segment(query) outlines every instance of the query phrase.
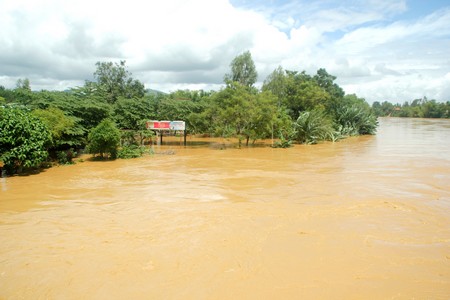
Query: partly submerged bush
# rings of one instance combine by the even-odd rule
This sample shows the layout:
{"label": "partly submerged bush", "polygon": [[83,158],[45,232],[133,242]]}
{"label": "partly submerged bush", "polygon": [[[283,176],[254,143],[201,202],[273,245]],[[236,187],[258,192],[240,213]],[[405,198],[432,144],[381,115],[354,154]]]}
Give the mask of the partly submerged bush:
{"label": "partly submerged bush", "polygon": [[69,148],[71,149],[61,151],[57,151],[56,155],[59,164],[73,164],[73,158],[77,156],[77,152],[72,148]]}
{"label": "partly submerged bush", "polygon": [[20,173],[23,169],[39,167],[47,160],[48,156],[47,148],[51,143],[51,135],[47,128],[40,119],[33,115],[25,109],[12,107],[8,108],[0,108],[0,160],[4,165],[4,169],[11,174],[16,172]]}
{"label": "partly submerged bush", "polygon": [[361,134],[375,134],[378,123],[376,118],[374,114],[368,109],[364,107],[357,105],[352,105],[350,106],[345,106],[338,108],[336,112],[335,119],[337,129],[341,135],[345,136],[349,136]]}
{"label": "partly submerged bush", "polygon": [[123,159],[127,159],[140,157],[146,152],[146,148],[144,146],[132,145],[129,145],[121,147],[118,151],[117,156],[117,157]]}
{"label": "partly submerged bush", "polygon": [[120,132],[113,121],[109,119],[104,119],[101,123],[91,130],[88,137],[89,142],[88,147],[89,152],[93,154],[100,154],[100,157],[103,158],[105,154],[112,158],[116,158],[117,153],[117,149],[119,145],[120,137]]}
{"label": "partly submerged bush", "polygon": [[290,138],[285,138],[282,132],[283,131],[280,131],[279,138],[279,140],[275,142],[272,146],[274,148],[288,148],[292,146],[292,139]]}
{"label": "partly submerged bush", "polygon": [[334,140],[335,131],[333,127],[333,123],[331,119],[327,116],[323,110],[319,109],[313,109],[315,110],[301,112],[299,116],[294,124],[295,131],[295,138],[298,142],[306,144],[314,144],[320,141],[327,140]]}

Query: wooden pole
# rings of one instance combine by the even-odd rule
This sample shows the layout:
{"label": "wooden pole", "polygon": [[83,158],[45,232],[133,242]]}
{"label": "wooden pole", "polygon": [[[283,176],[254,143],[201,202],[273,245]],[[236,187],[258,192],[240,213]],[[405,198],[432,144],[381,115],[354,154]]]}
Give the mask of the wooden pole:
{"label": "wooden pole", "polygon": [[163,130],[160,130],[160,145],[162,145],[163,139]]}
{"label": "wooden pole", "polygon": [[188,145],[187,144],[187,131],[185,128],[184,133],[184,146]]}

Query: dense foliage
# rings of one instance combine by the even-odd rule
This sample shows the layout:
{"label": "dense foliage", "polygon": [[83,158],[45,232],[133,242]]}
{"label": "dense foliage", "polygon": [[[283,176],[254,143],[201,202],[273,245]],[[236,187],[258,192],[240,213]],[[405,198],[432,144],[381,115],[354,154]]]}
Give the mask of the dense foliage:
{"label": "dense foliage", "polygon": [[120,131],[112,120],[108,119],[104,119],[103,121],[89,132],[88,139],[88,143],[87,147],[89,152],[94,155],[99,154],[100,158],[104,158],[106,154],[106,156],[112,158],[116,158],[120,140]]}
{"label": "dense foliage", "polygon": [[11,173],[24,170],[22,168],[30,168],[39,167],[46,159],[48,155],[47,148],[51,142],[51,135],[46,126],[36,117],[27,111],[21,108],[0,108],[0,159],[3,163],[6,170]]}
{"label": "dense foliage", "polygon": [[[266,78],[261,90],[254,87],[258,75],[249,51],[235,57],[230,66],[230,72],[225,75],[225,85],[220,91],[201,91],[179,90],[168,94],[144,89],[144,84],[137,80],[128,72],[124,60],[118,63],[108,62],[97,62],[93,81],[86,81],[84,85],[65,91],[31,91],[29,79],[19,80],[15,89],[6,89],[0,86],[0,105],[5,112],[20,106],[32,113],[22,111],[16,118],[39,123],[42,142],[38,142],[30,138],[31,143],[39,149],[41,155],[26,153],[39,159],[19,161],[15,159],[13,164],[34,165],[46,159],[47,153],[62,162],[68,162],[78,150],[86,147],[90,152],[103,156],[128,158],[139,156],[145,152],[143,146],[151,140],[152,132],[145,129],[145,122],[152,119],[161,120],[184,120],[189,133],[238,139],[240,147],[260,139],[272,138],[276,141],[274,147],[289,147],[293,141],[300,143],[315,143],[325,140],[336,140],[347,136],[361,134],[375,134],[377,121],[372,109],[365,100],[354,95],[348,95],[335,83],[336,77],[327,73],[326,69],[319,69],[315,75],[278,68]],[[10,153],[3,148],[1,153],[4,161],[11,165]],[[9,127],[2,127],[2,134],[12,134]],[[24,140],[16,134],[12,139],[19,142]]]}
{"label": "dense foliage", "polygon": [[444,103],[440,103],[435,100],[429,100],[425,97],[421,99],[416,99],[411,102],[412,103],[406,102],[402,104],[393,104],[389,102],[385,101],[381,103],[376,101],[372,104],[372,108],[375,114],[382,117],[388,116],[395,117],[402,117],[425,118],[450,118],[450,100]]}
{"label": "dense foliage", "polygon": [[[278,67],[264,82],[262,90],[270,92],[276,96],[279,108],[286,111],[292,121],[293,130],[291,137],[301,143],[315,143],[325,140],[335,140],[352,135],[365,134],[374,134],[378,125],[377,120],[370,107],[365,100],[354,95],[345,95],[344,91],[334,82],[336,77],[331,75],[324,69],[319,69],[313,77],[304,72],[288,71]],[[286,138],[287,134],[280,134],[280,138]]]}
{"label": "dense foliage", "polygon": [[319,141],[324,140],[334,140],[334,132],[332,120],[325,114],[324,110],[320,109],[315,109],[311,111],[302,111],[294,124],[295,130],[295,138],[298,142],[306,144],[315,144]]}

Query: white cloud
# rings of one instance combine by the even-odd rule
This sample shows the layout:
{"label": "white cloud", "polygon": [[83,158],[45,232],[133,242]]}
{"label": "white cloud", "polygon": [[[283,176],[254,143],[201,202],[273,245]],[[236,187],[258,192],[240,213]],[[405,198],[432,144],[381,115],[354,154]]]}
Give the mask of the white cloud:
{"label": "white cloud", "polygon": [[409,100],[412,95],[437,97],[441,100],[449,100],[448,81],[445,76],[450,73],[450,63],[447,52],[450,47],[450,9],[441,9],[427,16],[403,21],[396,18],[407,10],[406,1],[352,1],[352,3],[336,1],[315,2],[297,1],[284,1],[282,5],[261,5],[260,1],[248,2],[250,6],[232,6],[228,0],[188,0],[146,1],[130,0],[126,2],[90,0],[68,1],[46,0],[0,0],[0,84],[12,88],[18,78],[29,77],[33,89],[60,89],[83,84],[85,79],[91,79],[97,61],[111,61],[126,60],[131,72],[149,87],[168,91],[180,88],[216,89],[221,86],[224,74],[228,72],[230,60],[245,50],[250,50],[257,66],[260,82],[279,65],[291,70],[313,72],[322,67],[338,77],[338,82],[350,93],[356,92],[370,101],[385,99]]}

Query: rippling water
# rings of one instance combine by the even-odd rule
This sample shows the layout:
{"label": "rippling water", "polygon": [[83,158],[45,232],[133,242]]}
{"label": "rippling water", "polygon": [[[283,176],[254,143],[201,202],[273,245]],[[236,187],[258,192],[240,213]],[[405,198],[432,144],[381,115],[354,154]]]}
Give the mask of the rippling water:
{"label": "rippling water", "polygon": [[447,299],[450,294],[450,120],[383,118],[377,136],[354,137],[340,142],[310,146],[298,145],[289,149],[274,149],[260,145],[252,148],[219,150],[226,141],[189,138],[186,149],[176,139],[155,150],[162,153],[172,149],[176,155],[155,155],[138,159],[107,162],[86,161],[72,166],[56,167],[36,175],[0,179],[0,299],[318,299],[384,299],[388,298]]}

